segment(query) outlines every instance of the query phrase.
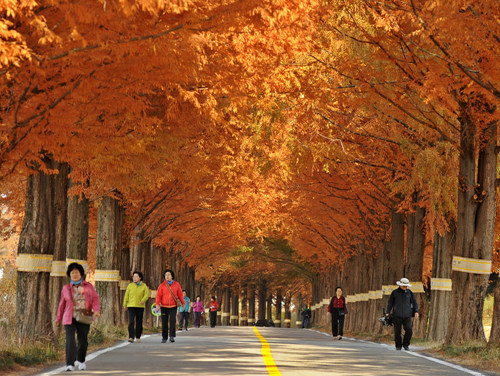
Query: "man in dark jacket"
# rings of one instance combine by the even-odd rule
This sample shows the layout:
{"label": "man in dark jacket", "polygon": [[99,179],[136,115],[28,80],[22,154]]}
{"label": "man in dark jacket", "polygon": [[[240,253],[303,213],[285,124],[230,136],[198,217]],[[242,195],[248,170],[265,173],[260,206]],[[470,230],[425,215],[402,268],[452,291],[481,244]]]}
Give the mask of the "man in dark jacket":
{"label": "man in dark jacket", "polygon": [[[402,346],[405,350],[409,351],[409,346],[412,335],[412,319],[413,315],[417,320],[419,316],[418,309],[418,304],[412,292],[408,287],[411,287],[408,278],[401,278],[401,280],[395,283],[400,287],[392,291],[387,306],[387,316],[393,311],[393,319],[395,342],[396,350],[401,350]],[[403,341],[401,338],[402,325],[405,331]]]}

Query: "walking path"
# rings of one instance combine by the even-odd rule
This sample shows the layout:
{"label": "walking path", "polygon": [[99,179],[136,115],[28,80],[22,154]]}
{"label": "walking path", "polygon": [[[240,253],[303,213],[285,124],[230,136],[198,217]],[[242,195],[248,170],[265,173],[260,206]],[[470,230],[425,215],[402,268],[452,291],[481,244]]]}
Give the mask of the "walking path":
{"label": "walking path", "polygon": [[[143,337],[142,343],[132,343],[124,342],[110,348],[87,355],[87,371],[73,371],[80,375],[178,375],[182,374],[205,375],[324,375],[328,374],[356,376],[391,376],[428,376],[487,375],[414,352],[398,351],[390,346],[345,337],[341,340],[333,340],[331,336],[314,330],[252,327],[204,327],[178,332],[175,343],[161,344],[161,336],[157,334]],[[55,368],[45,370],[38,375],[50,375],[66,373],[63,365]]]}

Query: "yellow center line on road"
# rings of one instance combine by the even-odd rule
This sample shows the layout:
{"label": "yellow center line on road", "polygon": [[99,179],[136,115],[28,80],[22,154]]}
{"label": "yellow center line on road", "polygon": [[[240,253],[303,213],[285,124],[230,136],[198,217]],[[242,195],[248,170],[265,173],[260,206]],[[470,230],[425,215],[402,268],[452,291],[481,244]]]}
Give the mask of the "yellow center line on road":
{"label": "yellow center line on road", "polygon": [[281,374],[274,361],[271,354],[270,347],[269,343],[267,341],[259,332],[255,326],[253,326],[254,332],[261,342],[262,346],[262,352],[266,368],[268,371],[269,375],[277,376],[277,375],[281,376]]}

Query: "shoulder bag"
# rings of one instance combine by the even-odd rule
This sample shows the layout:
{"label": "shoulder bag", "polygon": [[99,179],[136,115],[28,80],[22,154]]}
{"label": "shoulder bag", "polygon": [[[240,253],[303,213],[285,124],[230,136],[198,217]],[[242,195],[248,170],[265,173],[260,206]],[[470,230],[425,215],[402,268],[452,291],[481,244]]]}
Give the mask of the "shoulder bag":
{"label": "shoulder bag", "polygon": [[[92,311],[89,309],[78,309],[77,311],[76,309],[74,316],[76,321],[80,323],[89,325],[93,322],[93,318]],[[74,298],[73,289],[71,285],[70,284],[69,289],[70,289],[74,307],[76,306],[76,302]]]}
{"label": "shoulder bag", "polygon": [[164,282],[170,293],[176,302],[176,306],[179,307],[181,306],[181,302],[179,298],[175,296],[170,288],[171,287],[167,284],[169,283]]}

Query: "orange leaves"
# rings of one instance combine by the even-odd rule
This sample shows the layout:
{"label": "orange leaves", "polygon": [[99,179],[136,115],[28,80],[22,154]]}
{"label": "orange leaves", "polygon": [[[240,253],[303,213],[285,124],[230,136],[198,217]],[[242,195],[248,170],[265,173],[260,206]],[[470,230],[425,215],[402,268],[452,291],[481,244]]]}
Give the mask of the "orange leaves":
{"label": "orange leaves", "polygon": [[31,51],[27,44],[22,31],[16,30],[16,24],[32,17],[35,18],[30,22],[44,26],[42,20],[32,12],[37,5],[35,1],[29,1],[1,0],[0,5],[0,69],[5,70],[2,75],[7,74],[7,78],[11,79],[9,70],[10,66],[19,67],[22,61],[27,61],[31,60]]}

